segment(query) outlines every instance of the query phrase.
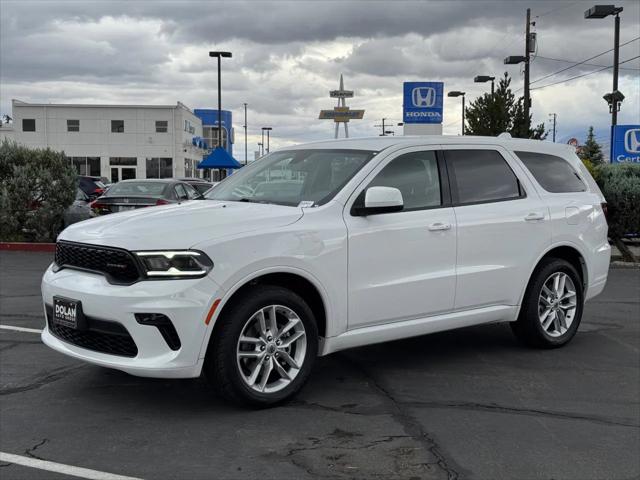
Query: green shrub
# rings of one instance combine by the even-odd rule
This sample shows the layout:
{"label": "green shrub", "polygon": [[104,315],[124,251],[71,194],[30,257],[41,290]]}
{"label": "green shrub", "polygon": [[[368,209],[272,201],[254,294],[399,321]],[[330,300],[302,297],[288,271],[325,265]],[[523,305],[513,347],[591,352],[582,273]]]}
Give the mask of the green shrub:
{"label": "green shrub", "polygon": [[597,168],[597,181],[607,201],[609,217],[609,236],[614,240],[620,239],[626,234],[640,234],[640,164],[624,164],[620,165],[602,165]]}
{"label": "green shrub", "polygon": [[32,149],[18,145],[4,140],[0,146],[0,241],[53,241],[62,229],[64,211],[73,203],[76,193],[76,174],[63,153],[47,149]]}

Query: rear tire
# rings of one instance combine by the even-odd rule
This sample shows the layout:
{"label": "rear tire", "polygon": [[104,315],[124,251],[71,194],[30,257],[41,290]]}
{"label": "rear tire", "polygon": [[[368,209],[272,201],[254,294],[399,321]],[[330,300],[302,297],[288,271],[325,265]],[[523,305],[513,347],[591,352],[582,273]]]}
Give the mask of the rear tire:
{"label": "rear tire", "polygon": [[219,394],[226,400],[235,404],[257,407],[273,406],[290,398],[305,384],[317,355],[318,335],[314,315],[304,300],[294,292],[278,286],[256,285],[233,299],[231,304],[226,306],[210,339],[204,366],[205,375]]}
{"label": "rear tire", "polygon": [[563,259],[549,258],[542,261],[535,270],[528,284],[517,321],[511,323],[512,330],[519,340],[529,346],[539,348],[556,348],[567,344],[575,335],[581,320],[584,302],[583,284],[580,276],[573,265]]}

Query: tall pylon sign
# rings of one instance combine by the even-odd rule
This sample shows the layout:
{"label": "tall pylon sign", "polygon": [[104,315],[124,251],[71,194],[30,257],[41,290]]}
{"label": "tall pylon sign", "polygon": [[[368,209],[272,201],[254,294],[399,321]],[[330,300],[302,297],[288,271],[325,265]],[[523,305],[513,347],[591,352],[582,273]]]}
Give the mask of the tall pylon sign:
{"label": "tall pylon sign", "polygon": [[353,90],[345,90],[344,86],[342,73],[340,77],[339,89],[330,91],[329,98],[338,98],[338,105],[331,110],[321,110],[318,119],[329,119],[335,121],[335,134],[334,138],[338,139],[339,129],[339,124],[343,122],[345,134],[345,138],[349,138],[348,127],[348,122],[353,119],[362,119],[364,114],[365,110],[351,110],[350,107],[346,106],[346,98],[352,98],[354,94]]}

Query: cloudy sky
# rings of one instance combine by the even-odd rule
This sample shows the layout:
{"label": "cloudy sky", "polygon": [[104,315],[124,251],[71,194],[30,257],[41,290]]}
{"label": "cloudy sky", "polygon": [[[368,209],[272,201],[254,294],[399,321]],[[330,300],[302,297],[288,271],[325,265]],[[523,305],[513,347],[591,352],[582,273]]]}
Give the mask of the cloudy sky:
{"label": "cloudy sky", "polygon": [[[238,1],[230,2],[161,0],[61,1],[0,0],[0,112],[10,114],[12,98],[34,102],[170,104],[179,100],[191,108],[216,107],[216,68],[208,50],[230,50],[234,56],[223,63],[223,107],[233,111],[236,130],[236,157],[244,158],[242,103],[249,103],[249,152],[256,150],[261,126],[273,126],[272,148],[333,136],[333,122],[317,120],[319,109],[333,107],[327,91],[337,88],[340,73],[344,74],[346,88],[357,92],[350,106],[367,110],[363,120],[350,122],[351,136],[378,135],[382,116],[397,124],[402,118],[402,81],[445,81],[445,90],[465,90],[469,101],[489,87],[472,81],[477,74],[499,75],[508,70],[516,89],[522,86],[521,66],[504,66],[504,56],[524,54],[525,9],[530,6],[539,44],[531,71],[534,122],[548,122],[549,112],[558,114],[558,139],[583,138],[589,125],[595,125],[599,139],[606,140],[610,118],[602,94],[611,91],[611,69],[555,85],[551,84],[612,65],[612,52],[555,75],[540,79],[613,47],[613,19],[584,20],[584,12],[594,1],[367,1]],[[640,123],[640,62],[637,58],[621,65],[620,90],[626,95],[618,123]],[[621,62],[640,55],[640,1],[616,0],[616,5],[623,6],[621,36]],[[457,134],[460,130],[460,99],[445,100],[444,133]]]}

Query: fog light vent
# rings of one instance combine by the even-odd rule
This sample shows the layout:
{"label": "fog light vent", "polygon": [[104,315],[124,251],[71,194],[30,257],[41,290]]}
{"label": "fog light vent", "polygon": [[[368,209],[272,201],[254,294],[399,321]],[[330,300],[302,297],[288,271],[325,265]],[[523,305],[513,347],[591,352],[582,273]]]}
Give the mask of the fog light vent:
{"label": "fog light vent", "polygon": [[176,330],[170,319],[166,315],[157,313],[136,313],[135,316],[137,322],[143,325],[156,326],[167,344],[173,351],[178,350],[181,346],[181,342]]}

